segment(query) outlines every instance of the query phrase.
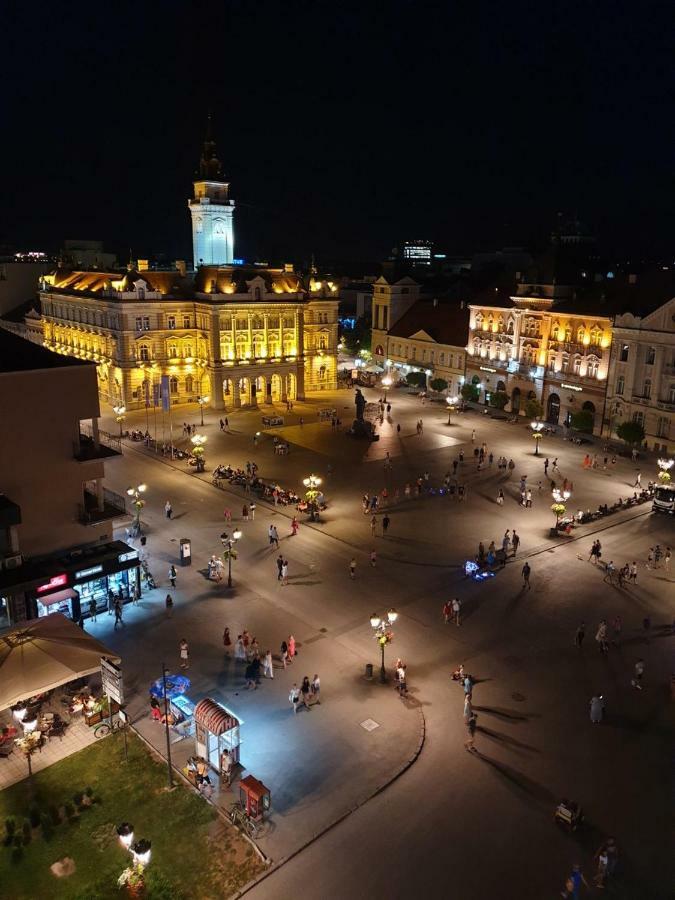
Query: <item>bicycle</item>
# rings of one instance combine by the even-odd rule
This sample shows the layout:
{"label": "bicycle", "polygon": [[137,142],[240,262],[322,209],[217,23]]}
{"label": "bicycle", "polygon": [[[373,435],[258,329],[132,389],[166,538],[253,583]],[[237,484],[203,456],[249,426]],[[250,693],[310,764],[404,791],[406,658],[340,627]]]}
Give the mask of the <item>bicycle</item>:
{"label": "bicycle", "polygon": [[111,725],[109,720],[102,722],[94,728],[94,738],[99,739],[108,736],[112,731],[116,731],[124,728],[124,723],[118,719],[114,719]]}
{"label": "bicycle", "polygon": [[265,826],[265,821],[256,821],[250,818],[246,811],[239,802],[234,802],[229,809],[229,817],[232,824],[247,833],[249,837],[254,838],[258,837],[263,833]]}

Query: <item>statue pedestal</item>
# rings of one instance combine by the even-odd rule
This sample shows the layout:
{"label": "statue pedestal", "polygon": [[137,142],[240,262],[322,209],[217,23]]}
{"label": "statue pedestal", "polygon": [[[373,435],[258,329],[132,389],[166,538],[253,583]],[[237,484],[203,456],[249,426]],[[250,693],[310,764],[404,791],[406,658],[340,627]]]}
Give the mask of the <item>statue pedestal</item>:
{"label": "statue pedestal", "polygon": [[373,426],[371,422],[361,419],[354,419],[352,427],[348,433],[355,437],[372,441],[379,440],[379,435],[375,434]]}

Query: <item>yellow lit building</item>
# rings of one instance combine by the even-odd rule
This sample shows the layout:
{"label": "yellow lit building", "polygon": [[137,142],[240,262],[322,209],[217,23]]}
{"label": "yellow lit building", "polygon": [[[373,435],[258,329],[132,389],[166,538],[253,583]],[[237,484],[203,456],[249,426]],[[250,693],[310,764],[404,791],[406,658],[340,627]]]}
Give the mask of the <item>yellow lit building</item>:
{"label": "yellow lit building", "polygon": [[26,318],[25,332],[56,352],[96,362],[101,400],[132,409],[156,404],[162,381],[173,404],[190,403],[208,394],[212,408],[223,409],[304,398],[306,392],[334,389],[337,385],[338,284],[313,272],[304,278],[288,265],[281,268],[234,265],[234,203],[215,151],[215,144],[209,136],[205,142],[192,200],[187,201],[192,223],[195,270],[189,272],[183,262],[166,271],[150,270],[145,260],[121,272],[59,270],[41,279],[41,318]]}
{"label": "yellow lit building", "polygon": [[314,275],[305,280],[289,267],[202,266],[195,274],[180,266],[170,271],[150,271],[140,267],[123,273],[57,271],[43,279],[40,295],[44,346],[61,353],[96,362],[101,400],[132,409],[154,404],[162,377],[167,375],[172,404],[195,402],[199,396],[209,395],[212,408],[221,409],[304,398],[306,392],[335,389],[337,378],[337,285]]}

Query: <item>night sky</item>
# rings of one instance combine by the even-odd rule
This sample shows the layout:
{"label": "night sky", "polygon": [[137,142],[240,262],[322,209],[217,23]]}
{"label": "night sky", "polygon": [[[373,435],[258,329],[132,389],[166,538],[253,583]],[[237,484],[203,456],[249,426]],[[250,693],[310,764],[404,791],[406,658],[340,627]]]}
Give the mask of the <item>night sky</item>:
{"label": "night sky", "polygon": [[19,248],[58,248],[65,238],[101,239],[120,254],[192,256],[187,202],[210,107],[218,148],[236,203],[236,256],[320,260],[382,258],[400,239],[430,237],[452,253],[543,241],[559,211],[578,215],[607,244],[620,252],[667,253],[673,248],[673,122],[672,5],[668,3],[386,3],[265,2],[161,3],[139,0],[134,4],[10,4],[5,8],[0,73],[2,80],[2,190],[0,194],[0,242]]}

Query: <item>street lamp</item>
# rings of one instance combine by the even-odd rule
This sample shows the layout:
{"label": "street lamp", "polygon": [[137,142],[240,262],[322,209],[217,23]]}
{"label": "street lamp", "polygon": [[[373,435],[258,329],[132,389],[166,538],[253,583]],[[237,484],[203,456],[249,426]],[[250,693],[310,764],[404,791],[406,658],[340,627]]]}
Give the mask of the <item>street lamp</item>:
{"label": "street lamp", "polygon": [[193,446],[192,452],[197,461],[196,472],[203,472],[205,467],[204,452],[204,446],[207,441],[207,437],[198,433],[192,436],[191,439]]}
{"label": "street lamp", "polygon": [[198,396],[197,401],[200,407],[201,419],[201,426],[204,427],[204,415],[203,408],[204,410],[204,405],[208,403],[210,398],[207,394],[206,396]]}
{"label": "street lamp", "polygon": [[386,673],[384,657],[385,646],[393,639],[393,632],[391,628],[399,616],[395,609],[391,608],[382,619],[377,613],[373,613],[370,618],[370,622],[371,626],[374,630],[374,635],[380,646],[381,652],[381,658],[380,679],[381,683],[386,683],[387,678]]}
{"label": "street lamp", "polygon": [[120,842],[125,849],[129,850],[134,840],[134,832],[133,825],[124,821],[116,829],[118,836]]}
{"label": "street lamp", "polygon": [[529,423],[533,433],[532,435],[535,441],[535,456],[539,456],[539,443],[542,437],[542,431],[544,427],[544,423],[536,420]]}
{"label": "street lamp", "polygon": [[303,479],[303,483],[306,489],[305,497],[307,502],[307,508],[310,513],[310,521],[318,521],[318,505],[319,487],[323,481],[320,477],[310,474],[307,478]]}
{"label": "street lamp", "polygon": [[113,406],[113,410],[116,415],[116,421],[119,425],[119,431],[120,439],[123,435],[123,423],[125,420],[126,407],[122,405],[116,405],[118,406]]}
{"label": "street lamp", "polygon": [[141,525],[140,518],[142,509],[145,505],[145,501],[143,500],[141,495],[147,490],[147,485],[143,483],[134,487],[130,487],[127,489],[127,493],[133,500],[133,504],[136,510],[136,516],[134,524],[134,531],[136,535],[140,533],[141,529]]}
{"label": "street lamp", "polygon": [[456,395],[446,397],[446,402],[448,406],[448,425],[451,425],[451,415],[456,409],[459,397]]}
{"label": "street lamp", "polygon": [[235,529],[233,532],[231,537],[225,532],[221,534],[221,539],[223,546],[227,548],[222,556],[228,560],[228,588],[232,588],[232,558],[237,559],[237,552],[234,548],[235,543],[242,537],[242,533],[239,529]]}
{"label": "street lamp", "polygon": [[151,856],[151,842],[146,839],[141,839],[131,846],[131,852],[135,862],[144,867],[149,863]]}
{"label": "street lamp", "polygon": [[571,496],[571,492],[568,490],[553,489],[552,494],[554,502],[551,507],[551,509],[556,516],[556,520],[555,527],[558,528],[560,519],[566,512],[566,502]]}
{"label": "street lamp", "polygon": [[382,380],[382,384],[384,388],[384,395],[383,402],[386,403],[387,401],[387,391],[391,386],[393,382],[391,377],[387,374]]}
{"label": "street lamp", "polygon": [[662,485],[668,485],[671,481],[670,469],[675,465],[675,460],[668,458],[659,458],[657,463],[660,470],[658,476],[659,480]]}

